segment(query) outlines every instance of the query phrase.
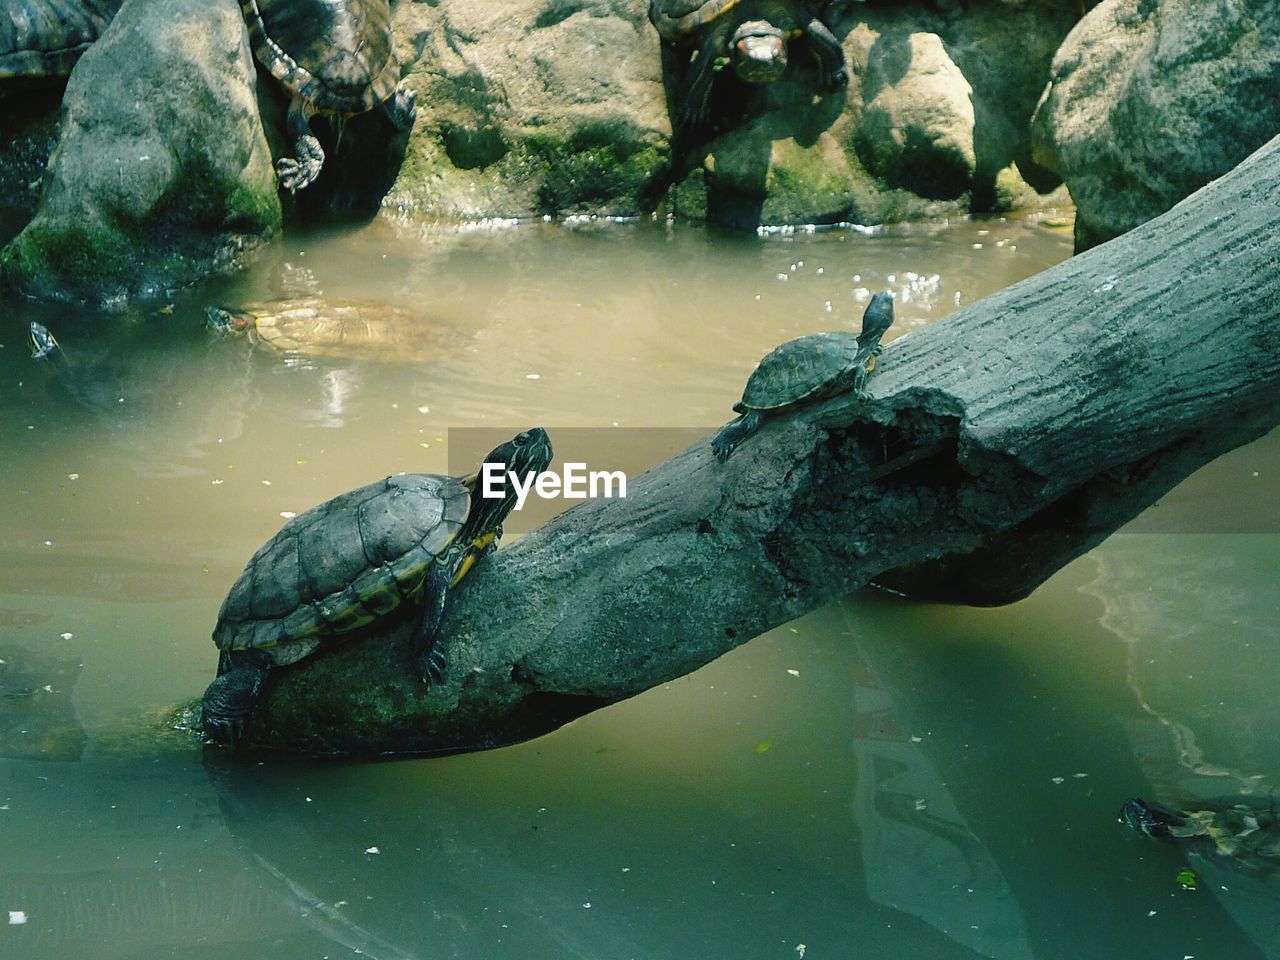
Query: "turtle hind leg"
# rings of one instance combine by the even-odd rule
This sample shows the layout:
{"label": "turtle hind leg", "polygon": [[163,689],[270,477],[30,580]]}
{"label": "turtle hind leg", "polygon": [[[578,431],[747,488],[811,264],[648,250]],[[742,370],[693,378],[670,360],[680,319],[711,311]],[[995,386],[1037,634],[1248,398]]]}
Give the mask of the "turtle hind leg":
{"label": "turtle hind leg", "polygon": [[764,418],[761,412],[752,410],[745,413],[724,426],[711,441],[712,452],[719,461],[726,461],[739,444],[759,428]]}
{"label": "turtle hind leg", "polygon": [[310,186],[319,176],[325,161],[325,154],[319,142],[310,129],[308,112],[304,101],[299,97],[294,97],[288,112],[288,129],[295,142],[294,147],[295,157],[283,157],[277,160],[276,165],[280,186],[292,193]]}
{"label": "turtle hind leg", "polygon": [[224,654],[219,666],[219,675],[205,691],[202,702],[201,725],[207,736],[216,742],[230,746],[240,739],[248,719],[261,696],[262,687],[270,668],[270,659],[259,651],[250,650]]}

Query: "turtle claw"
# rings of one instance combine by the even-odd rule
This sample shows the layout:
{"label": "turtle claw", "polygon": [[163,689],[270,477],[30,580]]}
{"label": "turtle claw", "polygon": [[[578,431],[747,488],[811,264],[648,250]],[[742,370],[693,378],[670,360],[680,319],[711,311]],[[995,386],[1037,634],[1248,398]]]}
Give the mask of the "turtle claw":
{"label": "turtle claw", "polygon": [[309,186],[317,179],[324,164],[325,156],[317,138],[310,134],[299,138],[295,144],[296,158],[284,157],[277,160],[276,167],[280,185],[292,194]]}
{"label": "turtle claw", "polygon": [[202,714],[202,726],[206,737],[211,742],[226,746],[234,746],[242,737],[245,726],[245,719],[224,717],[211,718]]}
{"label": "turtle claw", "polygon": [[385,113],[392,123],[400,130],[411,130],[416,119],[416,93],[412,90],[405,86],[400,86],[384,106]]}
{"label": "turtle claw", "polygon": [[425,685],[429,687],[443,684],[447,678],[448,672],[447,658],[442,645],[437,643],[432,645],[418,660],[418,669]]}

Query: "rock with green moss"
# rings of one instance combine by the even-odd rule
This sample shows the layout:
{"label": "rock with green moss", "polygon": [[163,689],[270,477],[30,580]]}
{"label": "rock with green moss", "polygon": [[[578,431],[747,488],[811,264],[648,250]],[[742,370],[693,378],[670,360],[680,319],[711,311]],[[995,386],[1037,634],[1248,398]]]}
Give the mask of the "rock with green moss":
{"label": "rock with green moss", "polygon": [[646,19],[644,5],[616,0],[519,0],[499,4],[454,0],[437,4],[400,4],[395,13],[395,32],[409,85],[418,93],[418,117],[398,179],[386,201],[392,206],[442,220],[577,214],[633,215],[640,212],[643,187],[665,156],[669,134],[657,37]]}
{"label": "rock with green moss", "polygon": [[0,280],[24,294],[42,298],[110,301],[136,294],[158,293],[235,264],[242,254],[279,230],[281,215],[274,174],[255,96],[255,74],[238,5],[232,0],[127,0],[109,28],[77,64],[65,92],[58,145],[49,164],[38,211],[27,227],[0,252]]}
{"label": "rock with green moss", "polygon": [[1272,0],[1104,0],[1070,33],[1053,61],[1052,82],[1036,112],[1033,133],[1036,159],[1066,180],[1077,207],[1076,244],[1078,251],[1117,236],[1163,212],[1205,184],[1226,173],[1280,130],[1280,4]]}

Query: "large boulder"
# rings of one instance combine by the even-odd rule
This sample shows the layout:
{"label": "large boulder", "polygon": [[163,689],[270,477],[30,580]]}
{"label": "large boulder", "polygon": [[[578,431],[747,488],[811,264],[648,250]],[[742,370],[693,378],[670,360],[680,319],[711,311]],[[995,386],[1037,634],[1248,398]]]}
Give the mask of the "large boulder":
{"label": "large boulder", "polygon": [[1053,62],[1051,82],[1034,116],[1033,144],[1037,161],[1063,177],[1077,206],[1076,244],[1079,251],[1118,235],[1158,215],[1206,183],[1226,173],[1280,129],[1280,3],[1275,0],[1103,0],[1069,34]]}
{"label": "large boulder", "polygon": [[660,163],[669,135],[656,34],[647,22],[644,3],[625,0],[509,0],[503,3],[444,0],[438,3],[402,3],[397,7],[395,25],[402,61],[418,98],[418,116],[400,175],[387,201],[393,206],[446,220],[584,213],[634,214],[640,211],[638,198],[651,171]]}
{"label": "large boulder", "polygon": [[77,64],[64,94],[59,142],[49,163],[39,208],[33,220],[0,254],[0,279],[28,296],[108,301],[136,293],[158,293],[234,263],[240,253],[277,231],[282,218],[276,182],[255,96],[255,72],[236,0],[127,0],[109,28]]}

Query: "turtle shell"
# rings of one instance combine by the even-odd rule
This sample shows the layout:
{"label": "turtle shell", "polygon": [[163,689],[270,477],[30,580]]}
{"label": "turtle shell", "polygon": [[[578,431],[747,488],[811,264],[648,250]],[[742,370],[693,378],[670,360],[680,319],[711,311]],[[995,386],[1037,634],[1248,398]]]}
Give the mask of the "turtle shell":
{"label": "turtle shell", "polygon": [[470,493],[458,478],[429,474],[395,476],[343,494],[296,516],[254,554],[224,600],[212,638],[220,650],[265,649],[279,666],[301,660],[322,644],[388,614],[419,588],[431,562],[455,540],[470,510]]}
{"label": "turtle shell", "polygon": [[743,0],[650,0],[649,17],[663,39],[673,41],[688,36],[737,7]]}
{"label": "turtle shell", "polygon": [[[808,22],[808,15],[815,14],[828,5],[831,0],[650,0],[649,17],[661,37],[671,43],[689,37],[715,21],[732,12],[742,20],[763,19],[782,27],[784,22],[791,28]],[[799,24],[794,21],[801,10],[807,15]]]}
{"label": "turtle shell", "polygon": [[0,7],[0,82],[12,79],[56,78],[68,75],[80,55],[102,34],[119,4],[118,0],[6,0]]}
{"label": "turtle shell", "polygon": [[255,57],[292,93],[319,110],[348,115],[362,113],[389,99],[397,90],[401,72],[393,49],[391,14],[388,0],[242,0],[241,4]]}
{"label": "turtle shell", "polygon": [[307,297],[244,306],[242,310],[253,317],[253,327],[247,332],[254,341],[283,354],[313,357],[346,357],[356,354],[410,362],[422,361],[422,346],[431,347],[438,346],[423,334],[430,331],[411,313],[387,304],[354,300]]}
{"label": "turtle shell", "polygon": [[841,376],[853,367],[858,355],[857,336],[842,332],[827,332],[797,338],[780,345],[763,358],[748,381],[739,407],[748,410],[773,410],[789,406],[821,395],[826,389],[834,387]]}

